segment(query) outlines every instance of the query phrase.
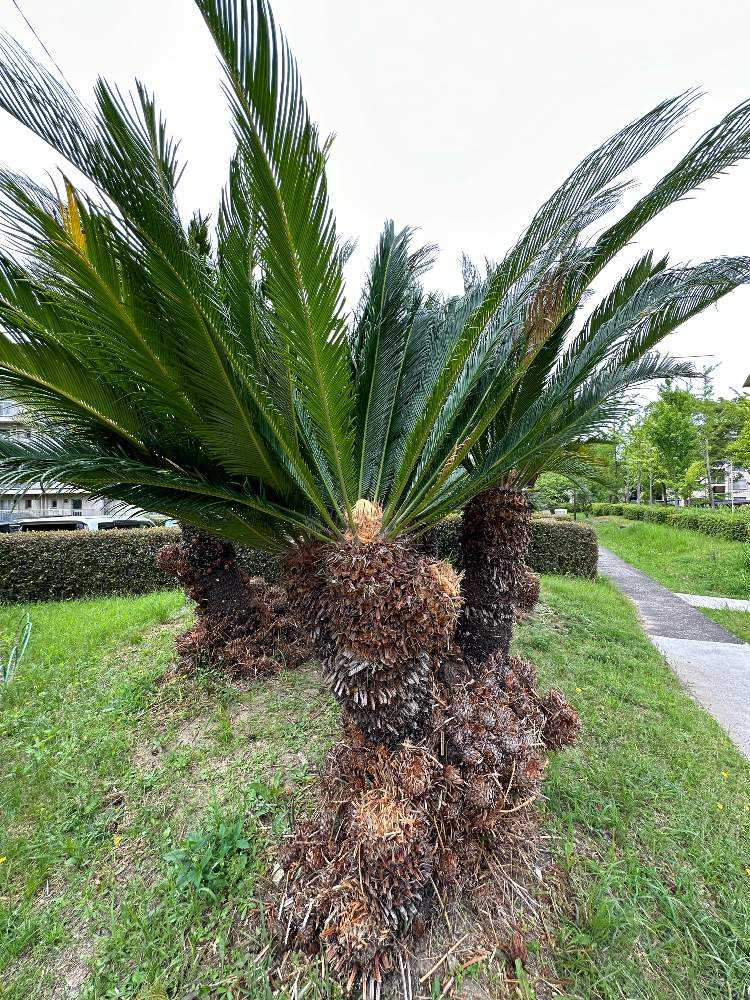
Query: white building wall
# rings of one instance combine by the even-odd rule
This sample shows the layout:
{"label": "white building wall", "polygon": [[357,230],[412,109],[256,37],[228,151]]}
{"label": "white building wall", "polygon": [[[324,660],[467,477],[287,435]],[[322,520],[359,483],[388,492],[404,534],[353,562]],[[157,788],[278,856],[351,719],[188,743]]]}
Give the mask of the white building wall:
{"label": "white building wall", "polygon": [[[91,516],[109,513],[112,505],[100,500],[93,500],[85,491],[54,485],[45,491],[39,483],[25,490],[0,488],[0,522],[26,517],[65,515],[80,513]],[[0,399],[0,435],[24,439],[33,436],[33,428],[20,405],[12,401]]]}

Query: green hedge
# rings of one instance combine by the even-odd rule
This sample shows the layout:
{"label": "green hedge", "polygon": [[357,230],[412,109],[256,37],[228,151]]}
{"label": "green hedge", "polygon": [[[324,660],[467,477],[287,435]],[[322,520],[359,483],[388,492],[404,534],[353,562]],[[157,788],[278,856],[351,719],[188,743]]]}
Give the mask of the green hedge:
{"label": "green hedge", "polygon": [[[598,554],[596,535],[591,527],[571,520],[556,518],[535,518],[531,521],[531,540],[527,557],[528,564],[535,572],[544,574],[567,575],[591,578],[596,577]],[[451,518],[435,529],[438,555],[460,565],[458,538],[459,519]]]}
{"label": "green hedge", "polygon": [[535,518],[531,525],[531,541],[527,558],[528,565],[536,572],[540,573],[595,578],[597,574],[598,548],[596,535],[591,527],[577,522],[552,518]]}
{"label": "green hedge", "polygon": [[[120,595],[135,595],[175,586],[175,579],[157,570],[154,557],[161,545],[178,540],[179,530],[174,528],[148,528],[91,532],[39,532],[0,534],[0,603],[32,602]],[[536,572],[592,577],[596,575],[597,548],[595,535],[591,528],[577,523],[552,519],[534,519],[528,562]],[[272,555],[249,548],[240,548],[240,562],[247,571],[272,581],[278,578],[278,563]],[[436,529],[439,554],[444,558],[458,559],[457,519],[451,519]]]}
{"label": "green hedge", "polygon": [[658,523],[693,531],[707,535],[737,541],[747,541],[750,537],[750,509],[741,508],[733,513],[729,510],[712,510],[708,508],[677,508],[665,506],[652,506],[641,504],[609,503],[594,503],[593,512],[595,516],[618,516],[633,520],[641,520],[651,523]]}
{"label": "green hedge", "polygon": [[0,534],[0,602],[33,602],[116,595],[135,595],[175,586],[175,579],[159,571],[155,564],[155,554],[161,546],[178,538],[178,529],[145,528],[94,532],[79,531],[27,532]]}

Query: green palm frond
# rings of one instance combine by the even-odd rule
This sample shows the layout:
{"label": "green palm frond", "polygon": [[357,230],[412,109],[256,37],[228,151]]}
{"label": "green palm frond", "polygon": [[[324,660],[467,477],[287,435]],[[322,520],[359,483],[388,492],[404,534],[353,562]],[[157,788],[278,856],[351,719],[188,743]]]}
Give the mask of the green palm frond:
{"label": "green palm frond", "polygon": [[589,269],[586,276],[588,282],[650,221],[672,204],[724,172],[732,165],[750,155],[750,101],[745,101],[729,112],[719,123],[704,134],[675,166],[621,219],[607,230],[594,245]]}
{"label": "green palm frond", "polygon": [[357,388],[357,435],[359,478],[358,495],[379,498],[384,478],[388,479],[390,452],[397,423],[397,413],[409,405],[409,396],[415,390],[414,379],[424,373],[426,360],[422,352],[426,344],[425,327],[418,317],[423,307],[419,280],[432,262],[434,247],[423,247],[411,252],[412,230],[404,229],[397,233],[390,220],[384,227],[372,263],[352,334],[352,349]]}
{"label": "green palm frond", "polygon": [[623,413],[634,388],[651,379],[690,372],[683,362],[654,353],[666,335],[749,278],[748,258],[725,258],[680,268],[646,254],[583,316],[601,268],[657,213],[750,152],[750,105],[740,105],[699,141],[667,176],[613,224],[633,167],[682,125],[696,97],[690,93],[668,100],[615,134],[581,162],[538,211],[520,238],[483,273],[464,263],[465,293],[446,300],[421,288],[434,248],[416,246],[412,230],[386,223],[352,321],[345,315],[342,270],[352,245],[339,240],[328,196],[326,163],[330,142],[321,140],[304,101],[298,70],[266,0],[194,0],[220,55],[237,146],[212,230],[209,216],[196,212],[186,225],[176,203],[182,163],[155,99],[141,82],[130,96],[100,79],[89,107],[11,39],[0,40],[0,106],[43,139],[86,179],[78,191],[64,174],[56,189],[0,169],[0,392],[26,405],[43,430],[35,441],[0,442],[0,483],[68,483],[119,504],[151,507],[198,526],[269,549],[284,549],[304,538],[337,539],[351,527],[351,507],[360,496],[384,505],[387,534],[420,531],[497,482],[531,483],[541,470],[575,462],[580,443],[602,434]]}
{"label": "green palm frond", "polygon": [[258,248],[263,267],[266,292],[278,328],[289,346],[289,364],[296,390],[316,438],[316,457],[323,456],[337,491],[332,500],[347,510],[355,498],[353,417],[354,389],[343,323],[343,279],[334,218],[329,204],[325,172],[326,154],[303,99],[297,66],[265,0],[195,0],[221,54],[226,74],[226,88],[234,118],[235,128],[247,166],[248,191],[258,217]]}

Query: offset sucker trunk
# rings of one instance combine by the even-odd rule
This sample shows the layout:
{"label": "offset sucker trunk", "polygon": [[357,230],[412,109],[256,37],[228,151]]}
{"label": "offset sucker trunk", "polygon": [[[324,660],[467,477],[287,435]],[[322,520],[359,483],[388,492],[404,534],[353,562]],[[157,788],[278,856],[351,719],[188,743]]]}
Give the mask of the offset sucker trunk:
{"label": "offset sucker trunk", "polygon": [[175,575],[187,594],[196,603],[196,625],[176,638],[176,646],[184,664],[220,667],[241,675],[256,676],[273,674],[283,667],[295,667],[311,657],[312,649],[308,638],[290,612],[286,592],[280,587],[270,585],[260,577],[251,577],[240,568],[234,543],[188,525],[181,525],[181,543],[163,547],[157,555],[157,564],[164,570]]}
{"label": "offset sucker trunk", "polygon": [[189,525],[181,525],[181,540],[178,546],[170,547],[169,554],[164,550],[159,554],[163,566],[167,569],[167,563],[198,608],[200,614],[208,618],[219,620],[241,614],[246,604],[246,590],[244,576],[238,564],[236,548],[233,543]]}
{"label": "offset sucker trunk", "polygon": [[463,512],[460,539],[463,572],[462,591],[464,605],[458,628],[457,639],[465,659],[472,664],[482,664],[492,655],[498,653],[507,658],[513,634],[516,606],[521,605],[526,610],[532,593],[524,558],[529,545],[531,529],[531,511],[525,494],[519,490],[497,487],[484,492],[470,501]]}

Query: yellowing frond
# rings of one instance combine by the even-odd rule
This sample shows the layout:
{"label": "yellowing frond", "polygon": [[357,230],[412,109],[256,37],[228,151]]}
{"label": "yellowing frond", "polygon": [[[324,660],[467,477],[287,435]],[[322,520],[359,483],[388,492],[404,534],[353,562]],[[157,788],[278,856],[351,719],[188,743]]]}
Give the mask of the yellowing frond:
{"label": "yellowing frond", "polygon": [[87,255],[86,241],[82,226],[81,216],[74,188],[66,177],[65,181],[66,197],[66,203],[61,205],[63,222],[68,235],[83,256]]}

